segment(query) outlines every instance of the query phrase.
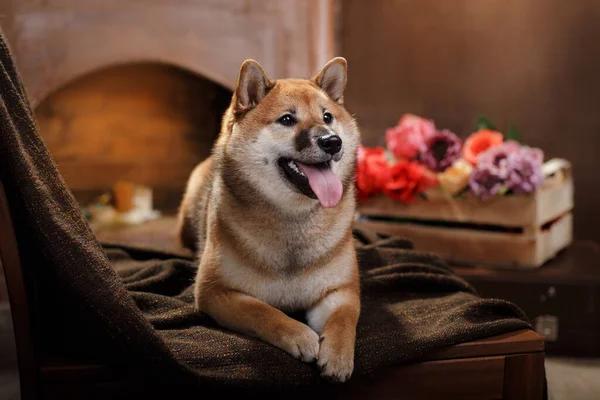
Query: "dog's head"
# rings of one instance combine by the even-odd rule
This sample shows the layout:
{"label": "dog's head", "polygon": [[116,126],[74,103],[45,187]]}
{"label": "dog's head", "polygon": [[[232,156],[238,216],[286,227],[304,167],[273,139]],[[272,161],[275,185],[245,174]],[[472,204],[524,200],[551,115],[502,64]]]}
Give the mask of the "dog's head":
{"label": "dog's head", "polygon": [[343,94],[346,83],[347,60],[337,57],[326,64],[316,76],[309,80],[299,79],[270,80],[256,61],[248,60],[242,64],[237,84],[230,108],[224,119],[227,126],[224,146],[225,158],[236,173],[242,175],[240,182],[245,181],[260,192],[267,200],[290,210],[304,209],[319,203],[324,207],[335,207],[344,195],[353,195],[352,185],[355,166],[355,155],[361,137],[355,121],[343,106]]}

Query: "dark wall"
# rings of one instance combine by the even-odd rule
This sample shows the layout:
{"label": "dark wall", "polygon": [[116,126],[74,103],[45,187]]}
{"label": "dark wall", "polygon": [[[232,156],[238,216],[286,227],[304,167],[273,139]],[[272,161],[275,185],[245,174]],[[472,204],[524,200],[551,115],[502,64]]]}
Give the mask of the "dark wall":
{"label": "dark wall", "polygon": [[580,239],[600,239],[600,189],[598,185],[598,154],[600,150],[600,0],[416,0],[376,1],[344,0],[342,4],[339,53],[349,61],[349,81],[345,99],[349,110],[355,113],[362,130],[365,143],[369,145],[383,144],[383,134],[386,127],[394,125],[403,113],[410,112],[433,118],[438,126],[448,128],[463,136],[472,132],[475,118],[482,114],[488,116],[502,129],[514,123],[527,143],[544,149],[548,157],[562,157],[571,161],[574,167],[576,191],[575,236]]}

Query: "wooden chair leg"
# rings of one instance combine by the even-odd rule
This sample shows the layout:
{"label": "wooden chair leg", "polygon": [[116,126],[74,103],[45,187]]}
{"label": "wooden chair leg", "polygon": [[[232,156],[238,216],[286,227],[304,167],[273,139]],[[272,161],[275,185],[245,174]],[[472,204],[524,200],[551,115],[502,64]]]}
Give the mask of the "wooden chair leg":
{"label": "wooden chair leg", "polygon": [[504,400],[541,400],[544,396],[544,378],[545,374],[544,369],[544,353],[535,353],[506,356],[505,361],[504,394]]}

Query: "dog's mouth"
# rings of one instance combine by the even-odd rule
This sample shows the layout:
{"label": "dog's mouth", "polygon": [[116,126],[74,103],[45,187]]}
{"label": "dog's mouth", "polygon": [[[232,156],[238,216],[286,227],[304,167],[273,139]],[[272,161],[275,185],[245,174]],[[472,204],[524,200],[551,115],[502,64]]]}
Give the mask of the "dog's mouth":
{"label": "dog's mouth", "polygon": [[313,199],[318,199],[323,207],[333,207],[337,205],[341,198],[343,190],[341,181],[331,169],[332,160],[324,162],[312,164],[308,164],[287,158],[279,158],[278,163],[286,179],[301,193]]}

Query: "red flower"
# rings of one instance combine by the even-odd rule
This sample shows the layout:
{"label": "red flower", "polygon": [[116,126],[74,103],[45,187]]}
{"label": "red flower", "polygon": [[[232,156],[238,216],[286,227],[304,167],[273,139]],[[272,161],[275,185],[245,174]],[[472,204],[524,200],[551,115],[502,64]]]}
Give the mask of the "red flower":
{"label": "red flower", "polygon": [[373,194],[382,191],[385,184],[388,179],[389,173],[389,166],[385,155],[385,151],[382,147],[370,148],[359,146],[357,157],[356,180],[356,186],[358,190],[358,199],[364,200]]}
{"label": "red flower", "polygon": [[428,170],[418,163],[401,160],[390,167],[388,180],[385,184],[384,191],[387,195],[393,199],[404,202],[410,202],[414,200],[415,195],[425,190],[438,186],[437,178],[434,172]]}

